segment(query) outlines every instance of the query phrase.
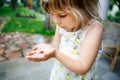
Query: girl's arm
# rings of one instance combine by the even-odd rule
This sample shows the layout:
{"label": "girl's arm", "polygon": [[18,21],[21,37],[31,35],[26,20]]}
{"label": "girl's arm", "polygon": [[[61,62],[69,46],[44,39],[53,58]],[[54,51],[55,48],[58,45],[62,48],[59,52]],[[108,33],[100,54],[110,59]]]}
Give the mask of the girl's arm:
{"label": "girl's arm", "polygon": [[57,25],[56,29],[54,39],[52,43],[53,46],[58,49],[59,47],[60,42],[60,38],[59,27]]}
{"label": "girl's arm", "polygon": [[98,52],[102,39],[103,28],[99,25],[97,24],[93,26],[92,26],[90,30],[88,32],[82,44],[81,45],[80,55],[78,59],[74,59],[63,54],[57,50],[56,51],[54,57],[59,61],[65,66],[72,71],[78,74],[85,74],[91,67],[93,63],[94,62]]}

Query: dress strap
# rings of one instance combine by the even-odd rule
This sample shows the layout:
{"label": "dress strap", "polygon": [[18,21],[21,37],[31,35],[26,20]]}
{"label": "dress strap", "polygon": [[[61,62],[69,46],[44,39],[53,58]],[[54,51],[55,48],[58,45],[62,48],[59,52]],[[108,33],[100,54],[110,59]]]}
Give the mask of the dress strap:
{"label": "dress strap", "polygon": [[86,36],[88,31],[94,26],[92,25],[98,24],[102,25],[103,24],[98,21],[94,19],[92,20],[88,23],[88,26],[84,31],[83,35],[81,39],[83,41],[85,37]]}

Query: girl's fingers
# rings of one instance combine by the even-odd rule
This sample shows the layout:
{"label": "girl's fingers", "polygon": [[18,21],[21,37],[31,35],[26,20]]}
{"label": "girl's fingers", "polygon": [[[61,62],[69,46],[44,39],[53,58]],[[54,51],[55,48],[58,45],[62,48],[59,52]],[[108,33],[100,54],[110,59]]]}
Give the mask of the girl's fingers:
{"label": "girl's fingers", "polygon": [[37,62],[42,61],[46,60],[45,59],[45,56],[42,54],[35,54],[31,56],[29,56],[29,55],[25,57],[28,59],[28,60]]}
{"label": "girl's fingers", "polygon": [[37,50],[38,48],[39,47],[35,46],[31,49],[33,50]]}
{"label": "girl's fingers", "polygon": [[43,54],[35,54],[31,56],[29,55],[25,56],[28,58],[35,59],[43,58],[44,57]]}
{"label": "girl's fingers", "polygon": [[32,50],[37,50],[42,48],[43,46],[43,44],[39,45],[33,46]]}
{"label": "girl's fingers", "polygon": [[27,55],[32,56],[33,55],[37,52],[34,51],[31,51],[26,54]]}
{"label": "girl's fingers", "polygon": [[27,53],[26,58],[27,59],[31,61],[37,62],[44,61],[49,59],[51,55],[50,56],[51,51],[51,47],[50,46],[45,44],[40,44],[42,45],[37,45],[33,47],[33,50]]}

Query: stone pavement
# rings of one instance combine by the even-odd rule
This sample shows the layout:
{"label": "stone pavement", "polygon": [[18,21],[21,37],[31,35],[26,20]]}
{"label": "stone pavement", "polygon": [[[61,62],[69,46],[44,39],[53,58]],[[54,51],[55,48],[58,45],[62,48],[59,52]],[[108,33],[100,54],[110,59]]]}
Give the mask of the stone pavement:
{"label": "stone pavement", "polygon": [[[4,61],[14,59],[20,58],[25,56],[27,52],[28,51],[35,45],[43,43],[49,43],[53,40],[52,39],[51,37],[43,36],[38,34],[22,33],[17,32],[5,33],[1,33],[0,31],[0,61]],[[3,28],[7,21],[9,21],[9,18],[6,18],[0,17],[0,30]]]}
{"label": "stone pavement", "polygon": [[14,59],[24,57],[27,52],[28,51],[35,45],[43,43],[51,43],[49,42],[53,40],[50,39],[52,39],[51,37],[47,37],[37,34],[20,33],[2,33],[0,37],[0,61],[2,61]]}

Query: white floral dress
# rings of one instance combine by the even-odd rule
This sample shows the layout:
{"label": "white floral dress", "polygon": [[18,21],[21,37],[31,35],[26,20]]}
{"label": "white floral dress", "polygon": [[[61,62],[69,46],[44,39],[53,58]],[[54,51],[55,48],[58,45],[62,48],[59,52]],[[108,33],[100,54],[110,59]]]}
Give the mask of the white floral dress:
{"label": "white floral dress", "polygon": [[[60,45],[59,47],[59,51],[60,51],[66,55],[67,55],[73,58],[78,58],[80,54],[79,52],[81,45],[81,44],[83,40],[86,35],[86,34],[91,26],[95,24],[102,24],[96,20],[92,20],[89,22],[89,26],[88,28],[83,30],[79,30],[75,32],[68,32],[62,29],[60,29],[61,39]],[[95,75],[96,67],[96,63],[98,60],[97,58],[100,56],[97,56],[96,60],[91,68],[87,74],[83,75],[79,75],[73,72],[68,69],[63,65],[59,62],[57,61],[55,61],[55,64],[53,68],[51,73],[50,80],[93,80],[93,78]]]}

